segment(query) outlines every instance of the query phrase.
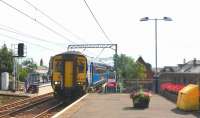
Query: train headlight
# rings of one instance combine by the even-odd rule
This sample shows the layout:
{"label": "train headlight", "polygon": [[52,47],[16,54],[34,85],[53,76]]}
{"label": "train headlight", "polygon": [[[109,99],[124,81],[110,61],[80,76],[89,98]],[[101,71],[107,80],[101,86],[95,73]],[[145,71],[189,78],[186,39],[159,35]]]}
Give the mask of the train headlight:
{"label": "train headlight", "polygon": [[78,86],[79,85],[83,84],[81,82],[77,82]]}
{"label": "train headlight", "polygon": [[54,84],[56,85],[60,84],[60,81],[55,81]]}

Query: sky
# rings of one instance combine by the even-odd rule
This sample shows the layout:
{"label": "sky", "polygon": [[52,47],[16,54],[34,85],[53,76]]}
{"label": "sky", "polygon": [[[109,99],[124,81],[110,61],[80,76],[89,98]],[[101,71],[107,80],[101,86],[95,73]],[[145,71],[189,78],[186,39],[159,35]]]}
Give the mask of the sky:
{"label": "sky", "polygon": [[[183,63],[183,58],[187,61],[194,59],[200,59],[198,52],[200,49],[200,35],[199,31],[200,27],[200,17],[199,13],[200,9],[199,5],[200,1],[198,0],[87,0],[87,2],[106,33],[110,39],[114,44],[118,44],[118,52],[130,56],[136,60],[139,56],[143,57],[145,61],[151,64],[155,68],[155,36],[154,21],[141,22],[139,18],[148,17],[153,19],[156,18],[162,18],[166,16],[172,18],[173,21],[158,21],[157,29],[158,39],[158,67],[169,66],[175,66],[178,64]],[[69,44],[98,43],[109,43],[94,20],[83,0],[17,0],[2,0],[4,1],[30,16],[54,31],[54,33],[40,24],[4,4],[0,0],[0,12],[1,16],[0,21],[0,42],[3,46],[4,42],[9,48],[13,48],[13,45],[23,41],[27,48],[27,58],[33,58],[38,64],[41,58],[44,60],[44,64],[48,66],[49,58],[53,55],[67,51],[67,47]],[[94,59],[98,58],[106,58],[110,57],[114,54],[114,50],[106,49],[98,56],[102,50],[100,49],[89,49],[83,50],[81,49],[80,51]],[[57,22],[63,26],[61,28],[39,12],[40,10],[52,18]],[[27,1],[37,7],[37,9],[26,3]]]}

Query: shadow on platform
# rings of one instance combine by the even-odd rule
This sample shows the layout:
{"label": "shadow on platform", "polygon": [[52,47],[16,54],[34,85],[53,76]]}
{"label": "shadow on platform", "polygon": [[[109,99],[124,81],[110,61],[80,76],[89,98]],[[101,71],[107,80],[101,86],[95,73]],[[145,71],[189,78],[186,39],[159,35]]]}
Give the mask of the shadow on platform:
{"label": "shadow on platform", "polygon": [[148,108],[141,108],[129,107],[124,107],[123,110],[143,110]]}
{"label": "shadow on platform", "polygon": [[177,114],[184,115],[190,115],[191,114],[197,117],[198,118],[200,118],[200,111],[183,111],[176,108],[172,109],[171,111]]}

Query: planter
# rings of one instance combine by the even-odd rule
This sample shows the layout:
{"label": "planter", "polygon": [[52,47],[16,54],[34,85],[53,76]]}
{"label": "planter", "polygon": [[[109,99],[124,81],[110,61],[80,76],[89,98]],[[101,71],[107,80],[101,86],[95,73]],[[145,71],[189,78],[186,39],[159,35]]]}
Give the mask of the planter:
{"label": "planter", "polygon": [[134,109],[135,108],[148,108],[149,106],[150,99],[150,95],[146,93],[140,92],[142,93],[136,93],[132,98],[131,96],[132,99]]}
{"label": "planter", "polygon": [[137,102],[135,104],[133,100],[133,107],[136,108],[148,108],[149,106],[149,101],[145,100],[140,100]]}

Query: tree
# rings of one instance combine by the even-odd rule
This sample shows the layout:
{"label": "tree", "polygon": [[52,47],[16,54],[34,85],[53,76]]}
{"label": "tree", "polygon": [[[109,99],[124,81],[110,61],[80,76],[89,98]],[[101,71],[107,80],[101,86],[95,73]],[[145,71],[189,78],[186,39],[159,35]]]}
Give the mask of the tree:
{"label": "tree", "polygon": [[137,63],[136,63],[134,59],[130,57],[125,55],[126,54],[122,54],[118,56],[115,55],[114,58],[116,62],[117,66],[118,75],[120,83],[121,82],[124,88],[125,87],[129,87],[133,85],[132,83],[131,85],[132,79],[133,81],[134,82],[138,82],[134,80],[139,79],[145,79],[146,73],[145,66],[143,64]]}
{"label": "tree", "polygon": [[26,68],[28,71],[29,72],[33,72],[33,70],[37,68],[37,64],[34,62],[32,58],[31,58],[24,60],[21,65],[22,65],[22,68]]}
{"label": "tree", "polygon": [[28,75],[28,69],[26,68],[21,68],[20,72],[19,73],[19,80],[23,82],[25,81],[25,79]]}
{"label": "tree", "polygon": [[144,65],[137,63],[137,77],[140,79],[145,79],[146,77],[146,70]]}
{"label": "tree", "polygon": [[40,66],[43,66],[43,59],[41,59],[40,62]]}
{"label": "tree", "polygon": [[118,56],[114,56],[115,61],[116,60],[118,75],[119,73],[119,78],[126,79],[144,79],[145,77],[145,69],[144,65],[140,64],[135,62],[133,58],[130,57],[125,55],[126,54],[122,54]]}
{"label": "tree", "polygon": [[0,72],[7,72],[12,73],[13,69],[13,54],[11,50],[7,50],[9,49],[7,47],[5,43],[0,50]]}
{"label": "tree", "polygon": [[38,68],[37,67],[37,66],[36,62],[35,64],[32,58],[28,59],[27,59],[23,61],[20,67],[19,75],[19,79],[20,81],[24,81],[25,79],[28,75],[28,73],[30,73],[34,71],[34,69]]}

